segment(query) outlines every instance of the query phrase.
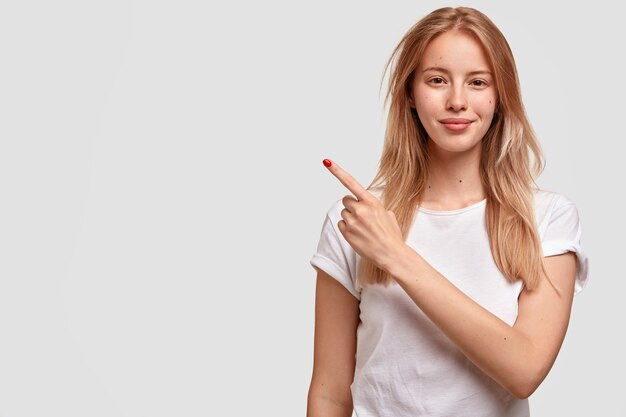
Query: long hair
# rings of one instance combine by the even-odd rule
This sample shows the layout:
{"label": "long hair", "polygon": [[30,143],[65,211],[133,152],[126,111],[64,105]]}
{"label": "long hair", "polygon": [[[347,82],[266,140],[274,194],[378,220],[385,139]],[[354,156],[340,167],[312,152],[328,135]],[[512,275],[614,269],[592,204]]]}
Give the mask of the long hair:
{"label": "long hair", "polygon": [[[477,10],[466,7],[446,7],[434,11],[416,23],[404,36],[394,50],[386,64],[383,76],[390,70],[385,106],[390,101],[383,149],[377,173],[367,190],[382,189],[380,199],[385,208],[394,212],[405,240],[424,193],[428,171],[427,133],[409,100],[416,69],[429,42],[442,33],[452,30],[457,30],[473,36],[484,48],[493,73],[497,92],[497,102],[493,120],[481,143],[480,179],[486,191],[485,222],[494,261],[501,273],[511,282],[521,279],[529,290],[534,289],[545,270],[540,239],[537,229],[534,210],[533,188],[538,188],[534,180],[543,170],[545,165],[541,149],[527,116],[521,97],[520,86],[513,54],[504,36],[489,18]],[[361,284],[391,284],[394,278],[366,258],[362,258],[358,266],[358,274]]]}

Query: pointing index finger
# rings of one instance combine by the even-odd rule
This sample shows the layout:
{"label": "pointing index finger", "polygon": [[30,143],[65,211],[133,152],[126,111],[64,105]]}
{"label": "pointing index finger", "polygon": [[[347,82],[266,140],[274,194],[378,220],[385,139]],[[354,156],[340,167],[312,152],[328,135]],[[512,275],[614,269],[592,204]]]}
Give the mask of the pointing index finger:
{"label": "pointing index finger", "polygon": [[336,162],[325,159],[323,162],[328,169],[348,190],[350,190],[359,201],[365,201],[369,199],[371,195],[365,188],[346,171],[339,166]]}

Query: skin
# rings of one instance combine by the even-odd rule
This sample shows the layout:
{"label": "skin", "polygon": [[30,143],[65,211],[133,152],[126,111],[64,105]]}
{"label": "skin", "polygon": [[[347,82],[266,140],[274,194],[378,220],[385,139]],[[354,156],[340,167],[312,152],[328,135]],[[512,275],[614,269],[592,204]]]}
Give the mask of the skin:
{"label": "skin", "polygon": [[[518,316],[514,325],[510,326],[467,296],[403,241],[401,231],[394,213],[385,209],[380,201],[335,162],[327,169],[353,194],[343,197],[342,219],[336,226],[358,255],[371,259],[380,268],[389,272],[415,303],[472,362],[517,398],[523,399],[531,395],[545,378],[555,361],[567,331],[573,299],[577,259],[572,252],[544,258],[547,273],[560,292],[556,291],[543,276],[536,290],[523,289],[518,300]],[[486,76],[469,76],[468,72],[485,68],[486,60],[480,45],[467,35],[451,32],[434,39],[426,50],[424,65],[445,67],[449,72],[428,72],[416,78],[411,99],[429,135],[429,145],[433,155],[428,195],[431,208],[439,210],[456,209],[485,197],[479,179],[480,143],[492,120],[496,97],[492,83],[486,87],[472,81]],[[310,391],[311,404],[339,404],[342,410],[335,415],[348,415],[351,404],[348,387],[354,373],[354,339],[358,316],[358,302],[321,270],[318,276],[318,299],[316,303],[316,335],[314,375]],[[437,120],[445,117],[463,117],[475,121],[462,133],[450,133]],[[341,371],[339,379],[330,377],[332,369]],[[313,398],[327,398],[314,403]]]}
{"label": "skin", "polygon": [[308,394],[307,409],[307,417],[351,417],[353,413],[353,406],[350,385],[353,381],[356,363],[355,356],[357,344],[356,334],[359,322],[359,301],[351,294],[335,279],[320,269],[317,276],[315,308],[314,367]]}
{"label": "skin", "polygon": [[[472,37],[462,32],[450,31],[438,36],[429,43],[420,62],[412,87],[410,100],[411,106],[417,110],[419,118],[428,134],[428,151],[432,161],[429,170],[428,188],[425,193],[422,206],[437,210],[451,210],[463,207],[483,199],[485,195],[480,179],[479,165],[481,149],[480,144],[492,122],[497,100],[497,94],[487,57],[481,45]],[[451,132],[440,121],[446,118],[464,118],[472,121],[469,127],[461,132]],[[483,72],[474,74],[475,70]]]}

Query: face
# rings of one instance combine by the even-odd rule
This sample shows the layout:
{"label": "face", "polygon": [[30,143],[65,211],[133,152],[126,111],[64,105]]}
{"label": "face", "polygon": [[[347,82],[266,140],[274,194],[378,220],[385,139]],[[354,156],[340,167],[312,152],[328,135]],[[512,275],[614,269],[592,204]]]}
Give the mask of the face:
{"label": "face", "polygon": [[484,51],[480,43],[469,35],[455,31],[449,31],[438,36],[428,44],[420,64],[416,71],[412,89],[411,105],[416,109],[420,120],[429,136],[429,147],[435,147],[436,151],[457,153],[480,149],[479,144],[490,126],[494,115],[497,97],[493,76]]}

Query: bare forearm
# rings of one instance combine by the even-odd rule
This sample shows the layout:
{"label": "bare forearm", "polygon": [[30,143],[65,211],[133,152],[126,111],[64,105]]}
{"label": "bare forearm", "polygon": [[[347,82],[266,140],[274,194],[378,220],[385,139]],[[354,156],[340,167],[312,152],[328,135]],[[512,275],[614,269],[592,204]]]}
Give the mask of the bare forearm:
{"label": "bare forearm", "polygon": [[309,393],[307,407],[307,417],[351,417],[353,412],[352,402],[341,402],[326,396]]}
{"label": "bare forearm", "polygon": [[415,303],[457,346],[472,362],[506,389],[518,397],[524,397],[534,383],[532,342],[525,336],[476,302],[456,287],[446,278],[425,261],[418,253],[408,246],[404,246],[395,257],[387,262],[387,269]]}

